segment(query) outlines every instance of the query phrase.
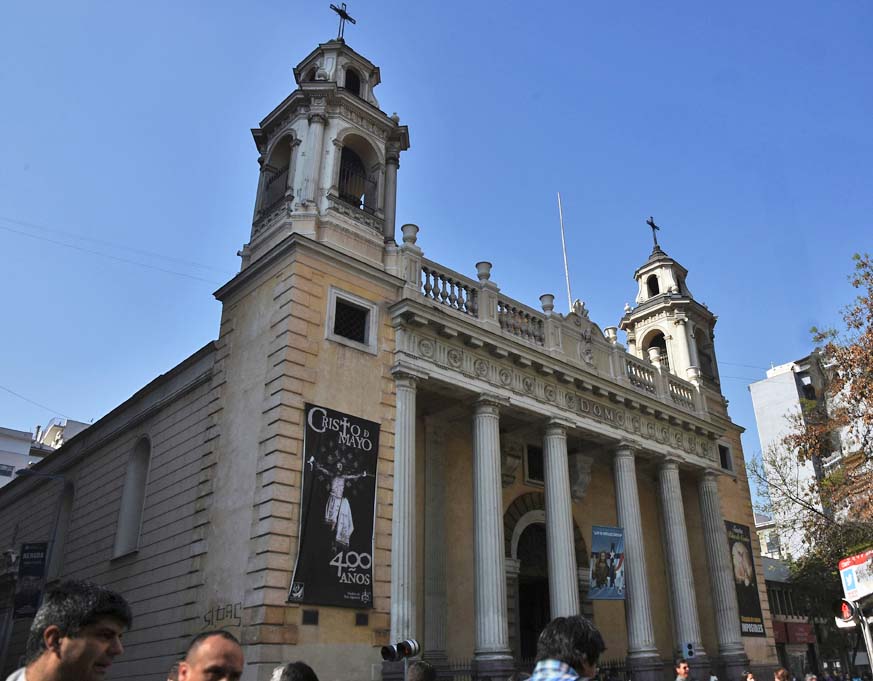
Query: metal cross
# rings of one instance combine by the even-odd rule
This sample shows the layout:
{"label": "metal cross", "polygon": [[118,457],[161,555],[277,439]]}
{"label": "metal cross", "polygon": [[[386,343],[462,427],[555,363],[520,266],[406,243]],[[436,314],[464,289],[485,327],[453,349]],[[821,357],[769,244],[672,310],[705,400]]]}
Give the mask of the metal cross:
{"label": "metal cross", "polygon": [[330,4],[330,8],[339,15],[340,19],[338,34],[337,39],[339,40],[343,40],[345,22],[348,21],[352,24],[356,24],[356,20],[349,15],[347,11],[347,7],[344,1],[339,8],[333,4]]}
{"label": "metal cross", "polygon": [[652,216],[645,223],[651,227],[655,247],[658,247],[658,243],[656,235],[656,231],[660,231],[660,227],[657,225],[655,223]]}

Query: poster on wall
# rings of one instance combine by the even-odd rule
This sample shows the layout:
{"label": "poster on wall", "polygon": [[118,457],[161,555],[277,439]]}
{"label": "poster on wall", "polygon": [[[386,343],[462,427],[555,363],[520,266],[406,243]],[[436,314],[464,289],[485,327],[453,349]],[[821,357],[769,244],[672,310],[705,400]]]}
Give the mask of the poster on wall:
{"label": "poster on wall", "polygon": [[373,543],[376,491],[376,474],[380,424],[322,407],[306,403],[304,413],[305,421],[298,552],[288,602],[352,607],[358,609],[373,607]]}
{"label": "poster on wall", "polygon": [[39,607],[44,587],[47,551],[48,543],[22,543],[18,569],[18,578],[15,589],[13,619],[32,618],[35,614]]}
{"label": "poster on wall", "polygon": [[590,571],[590,581],[588,595],[589,600],[621,600],[625,599],[624,546],[623,528],[599,526],[592,526],[592,533]]}
{"label": "poster on wall", "polygon": [[750,527],[725,520],[725,523],[732,563],[741,627],[742,636],[757,637],[765,637],[765,632],[752,550]]}

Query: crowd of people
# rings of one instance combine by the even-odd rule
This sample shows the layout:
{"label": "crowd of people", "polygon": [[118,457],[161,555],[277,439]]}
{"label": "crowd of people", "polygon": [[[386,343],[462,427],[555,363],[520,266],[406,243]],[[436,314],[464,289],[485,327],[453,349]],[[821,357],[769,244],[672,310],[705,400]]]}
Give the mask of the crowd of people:
{"label": "crowd of people", "polygon": [[[6,681],[103,681],[115,658],[123,653],[122,635],[132,626],[132,610],[121,595],[106,588],[82,581],[66,581],[47,592],[30,628],[25,652],[24,665],[9,676]],[[598,662],[606,647],[604,640],[592,622],[581,616],[556,617],[544,629],[538,639],[536,662],[532,675],[516,675],[516,681],[611,681],[598,672]],[[168,669],[167,681],[238,681],[243,675],[244,651],[236,636],[224,630],[210,630],[197,634],[190,642],[183,656]],[[301,660],[276,667],[270,681],[319,681],[315,671]],[[437,681],[436,669],[426,661],[418,660],[408,665],[406,681]],[[691,664],[681,657],[675,661],[676,681],[691,681]],[[773,681],[796,681],[784,667],[775,671]],[[739,681],[757,681],[752,673],[745,672]],[[815,674],[808,674],[803,681],[819,681]],[[709,681],[719,681],[711,671]],[[844,681],[836,678],[828,678],[821,681]]]}

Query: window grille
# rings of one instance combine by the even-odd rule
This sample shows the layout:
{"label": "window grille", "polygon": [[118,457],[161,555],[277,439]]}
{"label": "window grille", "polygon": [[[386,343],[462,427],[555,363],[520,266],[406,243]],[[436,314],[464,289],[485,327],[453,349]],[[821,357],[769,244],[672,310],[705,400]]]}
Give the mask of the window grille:
{"label": "window grille", "polygon": [[338,298],[336,301],[333,333],[359,343],[366,344],[368,340],[368,310]]}

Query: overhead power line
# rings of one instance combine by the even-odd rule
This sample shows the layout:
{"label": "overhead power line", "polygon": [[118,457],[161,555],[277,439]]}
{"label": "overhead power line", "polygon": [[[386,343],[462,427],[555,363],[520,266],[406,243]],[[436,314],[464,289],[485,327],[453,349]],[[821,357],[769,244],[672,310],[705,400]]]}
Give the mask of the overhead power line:
{"label": "overhead power line", "polygon": [[133,247],[116,242],[87,236],[64,230],[0,215],[0,221],[6,222],[28,228],[37,229],[71,238],[103,245],[118,249],[124,250],[141,255],[158,258],[186,265],[214,271],[227,275],[228,270],[190,260],[184,259]]}
{"label": "overhead power line", "polygon": [[47,406],[30,399],[0,384],[0,388],[10,394],[31,404],[41,408],[66,419],[70,419],[72,418],[62,413]]}
{"label": "overhead power line", "polygon": [[31,238],[44,241],[82,252],[145,268],[204,282],[215,286],[219,286],[223,283],[208,279],[191,274],[168,269],[98,251],[67,243],[46,237],[33,234],[19,230],[0,224],[0,229]]}

